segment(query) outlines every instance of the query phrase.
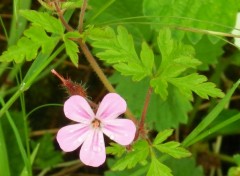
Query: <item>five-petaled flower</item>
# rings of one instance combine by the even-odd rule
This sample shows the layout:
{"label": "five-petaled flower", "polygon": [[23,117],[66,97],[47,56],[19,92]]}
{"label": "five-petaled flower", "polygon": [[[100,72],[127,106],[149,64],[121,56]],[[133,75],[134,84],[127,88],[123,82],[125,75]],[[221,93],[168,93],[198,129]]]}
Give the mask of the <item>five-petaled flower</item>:
{"label": "five-petaled flower", "polygon": [[103,134],[107,135],[110,139],[122,145],[129,145],[134,139],[136,130],[136,126],[131,120],[127,119],[117,119],[117,117],[126,111],[126,102],[122,97],[115,93],[109,93],[104,97],[97,110],[96,115],[93,111],[87,101],[83,97],[76,95],[72,96],[65,102],[64,107],[64,112],[66,117],[74,121],[78,122],[77,124],[69,125],[62,128],[58,131],[57,136],[57,140],[62,150],[66,152],[69,152],[74,150],[81,146],[80,155],[80,159],[84,164],[95,167],[102,165],[106,159],[105,144]]}

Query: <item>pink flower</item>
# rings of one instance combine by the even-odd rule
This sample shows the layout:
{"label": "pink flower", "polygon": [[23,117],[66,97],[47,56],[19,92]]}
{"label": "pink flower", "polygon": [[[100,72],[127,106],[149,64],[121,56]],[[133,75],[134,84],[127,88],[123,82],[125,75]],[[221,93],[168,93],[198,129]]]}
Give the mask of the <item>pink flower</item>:
{"label": "pink flower", "polygon": [[100,104],[96,114],[93,111],[86,100],[82,97],[77,95],[72,96],[65,102],[64,107],[64,112],[66,117],[74,121],[78,122],[77,124],[69,125],[62,128],[58,131],[57,136],[57,140],[62,150],[66,152],[69,152],[74,150],[81,146],[80,155],[80,160],[85,164],[90,166],[97,167],[101,165],[105,162],[106,158],[105,146],[103,134],[107,135],[110,139],[122,145],[129,145],[133,140],[135,136],[136,128],[134,124],[131,120],[127,119],[117,119],[117,117],[126,111],[126,103],[124,99],[115,93],[110,93],[105,96]]}

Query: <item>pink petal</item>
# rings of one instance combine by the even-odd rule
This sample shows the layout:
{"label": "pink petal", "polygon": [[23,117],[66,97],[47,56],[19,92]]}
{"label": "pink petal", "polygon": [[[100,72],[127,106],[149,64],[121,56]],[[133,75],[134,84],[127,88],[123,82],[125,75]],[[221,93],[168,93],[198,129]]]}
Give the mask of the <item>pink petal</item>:
{"label": "pink petal", "polygon": [[89,126],[85,124],[75,124],[73,125],[69,125],[64,127],[59,130],[56,137],[61,149],[66,152],[69,152],[74,150],[78,148],[83,142],[87,137],[89,133]]}
{"label": "pink petal", "polygon": [[88,137],[84,142],[81,148],[80,153],[80,160],[86,165],[94,167],[97,167],[101,165],[105,162],[106,159],[105,146],[103,135],[103,133],[97,129],[92,129]]}
{"label": "pink petal", "polygon": [[72,96],[64,103],[64,112],[66,117],[74,121],[83,123],[88,124],[90,123],[92,118],[95,116],[91,108],[88,103],[83,97],[76,95]]}
{"label": "pink petal", "polygon": [[130,120],[126,119],[114,119],[112,120],[106,121],[104,122],[102,132],[106,135],[111,139],[116,142],[122,145],[129,145],[134,139],[136,131],[136,127],[134,123]]}
{"label": "pink petal", "polygon": [[127,106],[125,101],[122,97],[115,93],[110,93],[105,96],[100,104],[96,115],[98,119],[102,120],[105,119],[112,119],[117,118],[117,117],[125,112]]}

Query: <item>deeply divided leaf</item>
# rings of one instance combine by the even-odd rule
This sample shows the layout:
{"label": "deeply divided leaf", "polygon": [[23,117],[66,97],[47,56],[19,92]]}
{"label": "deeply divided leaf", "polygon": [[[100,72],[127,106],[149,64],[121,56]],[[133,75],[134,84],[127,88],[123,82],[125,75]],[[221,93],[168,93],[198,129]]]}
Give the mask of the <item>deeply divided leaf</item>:
{"label": "deeply divided leaf", "polygon": [[132,150],[127,153],[124,157],[119,159],[113,166],[112,169],[115,170],[123,170],[127,168],[129,169],[135,167],[136,165],[137,164],[142,162],[145,161],[148,156],[149,152],[149,147],[147,142],[142,140],[138,140],[132,147]]}
{"label": "deeply divided leaf", "polygon": [[32,60],[33,59],[37,56],[38,50],[40,46],[40,44],[38,43],[36,43],[26,37],[23,37],[18,40],[17,45],[10,46],[7,51],[4,51],[2,55],[0,57],[0,61],[7,62],[15,61],[16,63],[20,63],[24,61],[25,59],[28,61]]}
{"label": "deeply divided leaf", "polygon": [[156,157],[152,157],[152,159],[149,170],[147,174],[147,176],[172,176],[171,170],[165,165],[158,161]]}
{"label": "deeply divided leaf", "polygon": [[32,10],[21,10],[21,15],[23,16],[34,24],[37,25],[41,26],[43,28],[48,32],[54,33],[55,34],[59,34],[59,35],[63,34],[64,30],[64,29],[60,21],[54,17],[45,12],[39,12]]}
{"label": "deeply divided leaf", "polygon": [[158,69],[157,68],[157,73],[150,83],[154,89],[155,93],[159,94],[163,100],[166,100],[168,93],[168,87],[170,83],[180,90],[182,94],[186,96],[189,100],[193,100],[192,92],[194,92],[201,97],[206,99],[210,96],[215,97],[222,97],[224,95],[220,89],[216,88],[214,84],[207,81],[206,77],[195,73],[185,76],[190,70],[195,69],[202,63],[193,57],[195,53],[194,50],[190,45],[186,45],[178,41],[173,40],[171,37],[171,33],[169,29],[165,29],[159,32],[158,41],[158,46],[161,53],[161,63]]}
{"label": "deeply divided leaf", "polygon": [[68,38],[66,37],[68,36],[64,36],[64,38],[63,38],[67,54],[70,58],[73,64],[77,67],[78,65],[78,53],[79,51],[78,46],[75,42]]}
{"label": "deeply divided leaf", "polygon": [[160,152],[165,153],[172,156],[172,157],[177,158],[182,158],[191,156],[191,153],[187,150],[181,147],[180,148],[180,143],[173,141],[172,141],[162,144],[155,145],[154,147],[160,151]]}
{"label": "deeply divided leaf", "polygon": [[87,34],[92,43],[92,47],[99,49],[96,55],[102,60],[111,65],[123,75],[128,76],[132,76],[132,80],[138,81],[142,79],[147,76],[152,76],[152,70],[154,63],[154,56],[152,50],[148,47],[146,43],[143,43],[142,48],[140,55],[140,59],[135,49],[134,42],[132,37],[124,27],[120,26],[117,29],[117,34],[111,27],[101,28],[90,28],[87,32]]}

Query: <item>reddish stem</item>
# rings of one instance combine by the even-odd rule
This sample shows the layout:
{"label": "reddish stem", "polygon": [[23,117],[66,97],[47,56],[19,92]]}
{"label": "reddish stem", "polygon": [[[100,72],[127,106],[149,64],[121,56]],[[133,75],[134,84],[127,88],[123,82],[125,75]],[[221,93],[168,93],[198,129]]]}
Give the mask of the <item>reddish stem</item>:
{"label": "reddish stem", "polygon": [[138,127],[138,129],[136,133],[134,141],[135,140],[137,140],[139,136],[140,135],[145,137],[145,133],[146,134],[144,126],[147,112],[149,105],[150,100],[152,92],[152,88],[150,86],[149,88],[146,95],[145,100],[145,101],[141,117]]}
{"label": "reddish stem", "polygon": [[70,31],[74,31],[74,30],[65,20],[63,16],[63,14],[60,8],[61,7],[59,7],[57,2],[54,2],[55,7],[60,20],[61,20],[62,24],[65,26],[66,30],[70,32]]}

